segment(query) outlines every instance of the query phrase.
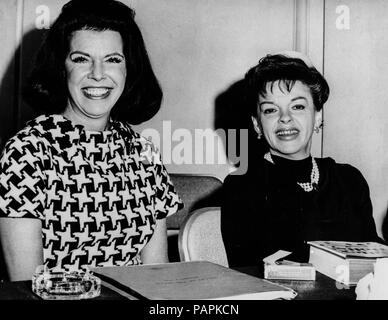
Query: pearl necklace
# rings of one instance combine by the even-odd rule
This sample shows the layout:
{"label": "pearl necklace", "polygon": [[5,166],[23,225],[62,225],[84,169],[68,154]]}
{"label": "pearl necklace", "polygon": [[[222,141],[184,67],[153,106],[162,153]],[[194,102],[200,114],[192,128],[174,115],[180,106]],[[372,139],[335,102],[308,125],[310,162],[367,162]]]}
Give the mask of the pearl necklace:
{"label": "pearl necklace", "polygon": [[[305,192],[309,192],[313,191],[317,187],[319,180],[319,176],[320,176],[318,167],[314,158],[313,156],[312,158],[312,169],[310,177],[311,181],[310,182],[302,183],[297,182],[297,183]],[[264,155],[264,159],[265,159],[271,163],[274,164],[272,157],[270,152],[268,152]]]}

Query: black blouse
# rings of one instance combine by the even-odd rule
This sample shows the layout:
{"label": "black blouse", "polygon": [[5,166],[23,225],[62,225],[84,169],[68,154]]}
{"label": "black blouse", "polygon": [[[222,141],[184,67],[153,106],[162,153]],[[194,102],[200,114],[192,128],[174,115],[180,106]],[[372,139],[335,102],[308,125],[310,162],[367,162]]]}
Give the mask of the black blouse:
{"label": "black blouse", "polygon": [[360,172],[355,168],[347,164],[340,164],[329,158],[315,158],[320,174],[319,183],[313,191],[309,192],[304,191],[296,182],[309,182],[312,168],[312,161],[311,157],[298,161],[288,160],[280,157],[272,156],[274,164],[260,157],[245,175],[229,175],[224,182],[222,206],[221,229],[230,266],[262,265],[262,259],[278,250],[286,250],[294,253],[286,259],[304,262],[308,261],[309,255],[309,247],[306,241],[319,240],[368,241],[381,241],[377,235],[372,213],[372,206],[367,183]]}

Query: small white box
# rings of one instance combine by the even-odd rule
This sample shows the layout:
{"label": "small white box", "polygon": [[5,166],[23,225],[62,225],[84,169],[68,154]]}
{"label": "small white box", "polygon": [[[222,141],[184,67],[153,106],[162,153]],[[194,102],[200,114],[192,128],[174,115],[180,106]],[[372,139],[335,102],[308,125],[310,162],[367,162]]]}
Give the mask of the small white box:
{"label": "small white box", "polygon": [[300,280],[316,280],[316,271],[313,265],[309,263],[302,263],[297,265],[285,264],[265,264],[264,269],[264,278],[267,279]]}

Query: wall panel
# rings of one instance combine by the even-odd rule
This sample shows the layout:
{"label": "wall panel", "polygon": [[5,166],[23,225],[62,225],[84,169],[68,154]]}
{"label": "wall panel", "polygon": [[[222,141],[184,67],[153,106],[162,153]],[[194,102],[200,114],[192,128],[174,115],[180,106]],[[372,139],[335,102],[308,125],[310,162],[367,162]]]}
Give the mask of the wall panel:
{"label": "wall panel", "polygon": [[1,45],[0,54],[0,148],[10,136],[13,129],[15,120],[14,115],[15,87],[18,83],[15,83],[15,72],[18,72],[15,68],[15,57],[18,57],[18,52],[16,52],[18,44],[17,41],[17,35],[18,31],[17,26],[17,19],[18,1],[15,0],[0,1],[0,41]]}
{"label": "wall panel", "polygon": [[[341,162],[348,162],[360,169],[369,183],[374,209],[374,214],[379,230],[385,217],[388,204],[388,145],[386,141],[388,137],[388,96],[387,92],[388,74],[388,43],[387,39],[388,29],[388,2],[383,0],[366,1],[362,0],[327,0],[325,11],[326,18],[325,31],[325,74],[331,87],[331,96],[325,108],[324,155],[331,156]],[[346,12],[350,13],[348,21]]]}
{"label": "wall panel", "polygon": [[[20,83],[23,84],[33,65],[35,55],[48,28],[60,12],[61,7],[68,1],[66,0],[24,0],[23,9],[23,17],[22,24],[23,36],[21,48],[21,53],[22,59],[21,64]],[[18,128],[23,127],[27,121],[36,115],[32,109],[21,99],[20,99],[17,105],[17,124]]]}

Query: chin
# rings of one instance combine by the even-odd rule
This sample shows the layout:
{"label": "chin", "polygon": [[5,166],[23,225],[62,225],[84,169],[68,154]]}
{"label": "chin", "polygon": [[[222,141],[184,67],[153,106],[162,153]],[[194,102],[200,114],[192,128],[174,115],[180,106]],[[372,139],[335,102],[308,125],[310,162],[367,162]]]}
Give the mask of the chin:
{"label": "chin", "polygon": [[303,152],[299,149],[289,148],[280,148],[275,151],[280,155],[282,155],[289,158],[304,158],[308,156],[308,155]]}
{"label": "chin", "polygon": [[290,146],[291,147],[287,147],[281,146],[283,147],[276,148],[277,151],[282,154],[289,155],[296,154],[300,152],[300,150],[299,148],[295,148]]}
{"label": "chin", "polygon": [[108,114],[110,114],[110,110],[112,109],[109,105],[109,107],[105,104],[103,105],[95,104],[84,108],[85,115],[86,114],[92,117],[98,118]]}

